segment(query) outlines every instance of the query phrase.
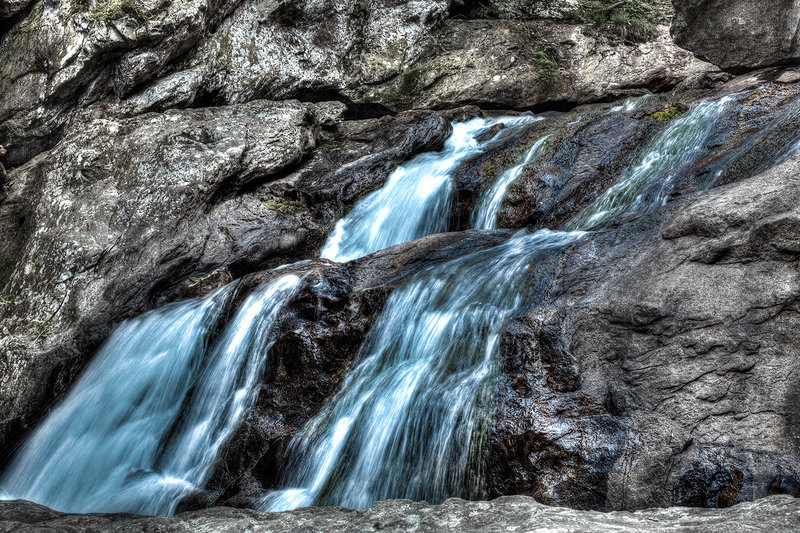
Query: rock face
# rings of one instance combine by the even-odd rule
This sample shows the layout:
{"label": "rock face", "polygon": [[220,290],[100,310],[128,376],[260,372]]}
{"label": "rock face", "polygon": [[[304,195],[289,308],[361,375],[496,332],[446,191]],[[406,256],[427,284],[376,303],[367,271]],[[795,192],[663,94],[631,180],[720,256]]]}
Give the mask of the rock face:
{"label": "rock face", "polygon": [[117,322],[179,295],[192,294],[191,285],[230,280],[237,275],[312,255],[334,222],[356,198],[380,186],[394,166],[419,151],[437,149],[449,133],[449,122],[432,113],[410,113],[393,118],[360,121],[335,129],[344,108],[341,104],[311,104],[257,101],[237,106],[168,112],[125,119],[94,119],[78,126],[53,150],[12,171],[8,177],[8,197],[0,206],[0,260],[3,291],[0,379],[2,383],[0,442],[7,451],[26,426],[68,385]]}
{"label": "rock face", "polygon": [[800,159],[795,159],[762,175],[684,200],[670,209],[598,231],[549,262],[537,266],[537,275],[548,288],[532,310],[510,325],[504,343],[506,378],[499,390],[499,404],[488,452],[491,494],[524,493],[546,503],[582,508],[625,509],[675,505],[722,507],[776,493],[800,496],[800,450],[798,446],[797,383],[800,344],[796,335],[800,297],[797,263],[800,189]]}
{"label": "rock face", "polygon": [[800,3],[796,0],[776,0],[768,2],[753,2],[746,0],[674,0],[675,14],[672,27],[672,35],[677,45],[691,51],[697,56],[726,70],[739,71],[781,64],[800,62]]}
{"label": "rock face", "polygon": [[0,530],[24,533],[41,533],[70,531],[131,533],[159,531],[182,533],[201,531],[209,533],[232,533],[245,530],[257,533],[293,533],[299,531],[363,533],[377,531],[435,533],[443,531],[460,531],[466,533],[499,533],[508,531],[562,533],[593,531],[638,532],[642,531],[694,533],[724,531],[735,533],[757,531],[792,532],[800,528],[800,500],[783,496],[776,496],[722,510],[676,508],[631,512],[598,513],[544,506],[529,498],[519,496],[500,498],[490,502],[469,502],[452,498],[438,506],[401,500],[392,500],[378,503],[368,509],[351,510],[339,508],[306,508],[284,513],[260,513],[242,509],[218,508],[184,513],[171,517],[139,517],[131,515],[65,515],[29,502],[0,502]]}
{"label": "rock face", "polygon": [[671,121],[661,121],[656,118],[665,109],[684,109],[704,100],[731,96],[734,100],[707,140],[708,155],[680,171],[683,183],[676,194],[685,194],[712,177],[718,184],[734,182],[752,176],[784,160],[797,145],[796,123],[800,118],[800,84],[775,82],[782,76],[774,72],[763,72],[758,75],[737,78],[713,91],[676,92],[634,98],[612,105],[583,105],[563,115],[548,114],[546,120],[532,124],[523,134],[491,146],[461,167],[456,175],[457,203],[453,215],[453,229],[469,228],[469,215],[479,194],[503,172],[519,163],[534,144],[546,139],[536,159],[523,167],[518,178],[510,185],[498,217],[498,228],[560,228],[641,160],[653,141],[670,126]]}
{"label": "rock face", "polygon": [[[57,144],[70,123],[100,101],[116,113],[139,113],[166,109],[242,103],[255,99],[345,100],[356,108],[386,113],[412,107],[441,108],[470,103],[518,109],[550,102],[579,102],[602,99],[636,90],[672,87],[685,78],[714,69],[671,43],[666,26],[661,25],[655,40],[639,44],[612,43],[603,37],[585,35],[583,24],[538,18],[564,18],[576,2],[519,2],[503,19],[466,20],[447,16],[459,10],[446,0],[427,1],[293,0],[282,2],[199,0],[177,3],[152,0],[72,0],[55,3],[36,0],[0,40],[0,143],[8,147],[7,166],[17,166]],[[497,18],[496,3],[483,15]]]}
{"label": "rock face", "polygon": [[647,43],[611,45],[603,39],[585,34],[582,25],[538,21],[498,20],[470,20],[450,19],[431,35],[426,44],[427,53],[396,78],[355,91],[349,90],[344,93],[354,100],[379,101],[401,106],[440,108],[471,104],[494,108],[526,109],[549,103],[581,103],[648,90],[668,88],[689,77],[714,70],[711,66],[698,60],[672,43],[666,27],[661,27],[655,39]]}

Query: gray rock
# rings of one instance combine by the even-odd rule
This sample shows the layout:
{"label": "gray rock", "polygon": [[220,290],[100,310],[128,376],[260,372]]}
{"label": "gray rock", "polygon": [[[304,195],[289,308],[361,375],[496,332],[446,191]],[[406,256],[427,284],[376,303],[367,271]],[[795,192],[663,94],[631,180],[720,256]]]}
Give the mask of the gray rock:
{"label": "gray rock", "polygon": [[738,71],[800,61],[800,4],[795,0],[776,0],[765,2],[755,2],[748,0],[674,0],[675,14],[672,26],[672,34],[676,44],[689,50],[699,57],[727,70]]}
{"label": "gray rock", "polygon": [[491,494],[526,493],[546,503],[596,509],[633,509],[656,505],[726,506],[780,492],[800,496],[800,454],[797,411],[800,346],[797,308],[800,297],[798,229],[800,225],[800,159],[794,159],[761,175],[702,194],[690,196],[658,214],[640,217],[597,231],[564,253],[536,267],[538,284],[547,288],[529,313],[510,325],[504,344],[506,376],[499,390],[499,404],[487,454]]}
{"label": "gray rock", "polygon": [[468,502],[452,498],[438,506],[401,500],[382,501],[367,509],[351,510],[339,508],[306,508],[284,513],[259,513],[254,511],[219,507],[200,511],[183,513],[173,517],[138,517],[131,515],[65,515],[29,502],[0,502],[0,531],[27,533],[70,532],[99,533],[190,532],[219,533],[247,531],[255,533],[292,533],[300,531],[357,533],[378,531],[431,533],[446,531],[457,531],[465,533],[497,533],[509,531],[527,532],[574,533],[591,531],[637,532],[641,531],[694,533],[724,531],[732,533],[758,531],[791,532],[800,528],[800,500],[783,496],[776,496],[722,510],[676,508],[631,512],[598,513],[543,506],[529,498],[518,496],[500,498],[490,502]]}
{"label": "gray rock", "polygon": [[586,35],[582,25],[520,20],[471,20],[449,19],[428,37],[424,55],[396,77],[386,82],[345,90],[344,94],[357,101],[379,101],[395,107],[444,108],[468,104],[515,109],[523,109],[554,102],[584,103],[627,94],[634,90],[670,88],[686,78],[714,70],[712,66],[698,60],[672,43],[666,26],[659,27],[656,39],[646,43],[613,45],[603,38]]}
{"label": "gray rock", "polygon": [[[260,1],[206,0],[165,3],[152,0],[128,0],[137,8],[130,13],[105,10],[103,6],[120,4],[121,0],[89,8],[85,2],[71,0],[52,5],[46,0],[38,0],[0,41],[0,142],[9,148],[8,166],[17,166],[56,144],[69,124],[97,102],[106,102],[106,109],[125,116],[164,109],[241,103],[256,99],[344,100],[356,107],[385,112],[411,108],[445,108],[470,103],[517,109],[555,102],[580,102],[604,99],[634,90],[668,88],[683,80],[715,69],[671,43],[666,26],[661,26],[654,41],[637,44],[611,44],[607,38],[585,36],[582,25],[550,20],[465,20],[449,18],[447,0],[399,2],[395,1],[319,0]],[[560,17],[574,2],[528,2],[532,16]]]}

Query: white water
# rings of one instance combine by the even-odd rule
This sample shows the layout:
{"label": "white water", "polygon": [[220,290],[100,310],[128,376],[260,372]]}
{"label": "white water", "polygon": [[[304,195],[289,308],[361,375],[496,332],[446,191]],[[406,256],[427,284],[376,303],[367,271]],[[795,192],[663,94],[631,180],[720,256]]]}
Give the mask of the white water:
{"label": "white water", "polygon": [[120,325],[59,406],[40,425],[14,459],[0,483],[0,490],[9,498],[27,499],[66,512],[132,512],[146,514],[171,514],[182,497],[203,486],[211,472],[219,450],[239,424],[254,395],[268,347],[270,327],[301,279],[295,275],[284,275],[264,285],[247,297],[213,346],[207,343],[233,291],[232,285],[214,292],[204,299],[165,306]]}
{"label": "white water", "polygon": [[732,97],[725,97],[718,100],[702,102],[684,115],[671,121],[645,148],[635,164],[614,185],[608,189],[591,205],[585,209],[569,224],[568,228],[586,228],[591,227],[614,216],[633,211],[641,211],[665,204],[673,190],[677,180],[686,174],[685,165],[700,158],[710,151],[707,142],[725,112],[736,100]]}
{"label": "white water", "polygon": [[262,502],[262,509],[276,511],[311,505],[340,505],[354,508],[367,506],[379,500],[399,497],[438,502],[452,495],[480,497],[480,476],[475,473],[467,480],[471,456],[481,448],[478,439],[485,434],[496,371],[496,353],[505,319],[520,305],[525,285],[525,273],[540,255],[573,242],[583,234],[545,231],[519,235],[501,244],[425,270],[394,291],[360,351],[358,366],[348,375],[340,391],[314,419],[310,421],[291,443],[292,456],[286,468],[285,488],[269,493]]}
{"label": "white water", "polygon": [[647,105],[653,96],[652,94],[646,94],[639,97],[631,98],[626,99],[622,104],[612,107],[608,113],[618,113],[622,112],[627,113],[637,110]]}
{"label": "white water", "polygon": [[477,229],[496,229],[498,216],[505,196],[510,185],[519,178],[523,170],[540,156],[546,141],[550,136],[548,135],[536,141],[528,151],[522,161],[517,165],[503,172],[490,187],[486,188],[479,198],[472,216],[471,227]]}
{"label": "white water", "polygon": [[[488,144],[509,133],[509,128],[518,127],[542,119],[529,115],[489,119],[476,118],[464,123],[453,124],[453,132],[441,152],[422,154],[397,168],[389,177],[384,187],[368,195],[356,204],[352,210],[338,222],[321,252],[320,257],[340,262],[345,262],[394,245],[420,238],[424,236],[447,231],[453,187],[453,175],[459,164],[467,158],[483,151]],[[488,140],[479,143],[476,137],[498,123],[506,124],[507,128]]]}

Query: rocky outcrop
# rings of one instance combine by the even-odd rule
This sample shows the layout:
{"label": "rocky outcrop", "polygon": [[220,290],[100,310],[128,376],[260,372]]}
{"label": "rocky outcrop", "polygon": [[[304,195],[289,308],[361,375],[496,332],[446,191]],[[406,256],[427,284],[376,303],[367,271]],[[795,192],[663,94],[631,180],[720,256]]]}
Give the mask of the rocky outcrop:
{"label": "rocky outcrop", "polygon": [[395,166],[419,151],[437,149],[449,133],[449,123],[438,115],[424,112],[339,124],[344,107],[339,103],[311,104],[258,101],[235,106],[155,113],[127,119],[90,118],[70,131],[56,149],[9,173],[6,199],[0,206],[1,351],[0,442],[5,451],[66,387],[117,322],[175,297],[190,295],[206,284],[230,280],[239,275],[312,255],[337,218],[360,196],[380,186]]}
{"label": "rocky outcrop", "polygon": [[497,533],[509,531],[530,532],[567,533],[579,531],[651,532],[702,532],[725,531],[733,533],[755,531],[791,532],[800,527],[800,500],[778,496],[721,510],[676,508],[631,512],[598,513],[543,506],[529,498],[519,496],[502,498],[489,502],[469,502],[452,498],[438,506],[401,500],[382,501],[367,509],[351,510],[339,508],[306,508],[284,513],[260,513],[248,510],[217,508],[185,513],[170,517],[139,517],[131,515],[72,515],[62,514],[29,502],[0,502],[0,529],[22,533],[43,533],[68,531],[136,533],[149,531],[232,533],[246,530],[255,533],[275,533],[303,531],[356,533],[381,531],[396,532],[417,531],[421,533],[456,531],[467,533]]}
{"label": "rocky outcrop", "polygon": [[617,97],[637,91],[668,89],[686,78],[714,70],[673,44],[665,26],[660,28],[654,41],[637,44],[626,43],[613,45],[601,37],[588,35],[580,24],[555,24],[551,22],[510,20],[470,20],[450,19],[429,36],[426,46],[427,53],[396,78],[361,89],[343,91],[353,100],[378,101],[401,107],[443,108],[471,104],[492,108],[525,109],[563,103],[575,104]]}
{"label": "rocky outcrop", "polygon": [[796,335],[800,297],[797,263],[800,251],[797,238],[800,221],[800,158],[758,176],[688,198],[663,211],[599,229],[563,253],[535,267],[539,285],[547,287],[529,312],[510,324],[503,345],[505,373],[487,455],[490,494],[524,493],[550,504],[599,509],[627,509],[675,505],[722,507],[780,492],[800,497],[800,454],[796,408],[800,347]]}
{"label": "rocky outcrop", "polygon": [[411,2],[339,0],[293,0],[282,2],[195,0],[188,2],[161,2],[153,0],[68,0],[55,5],[37,0],[0,40],[0,143],[8,147],[7,166],[19,165],[59,142],[71,122],[101,101],[105,112],[126,115],[166,109],[242,103],[256,99],[343,100],[355,108],[387,113],[410,108],[443,108],[476,102],[495,108],[525,108],[548,103],[575,103],[607,98],[637,90],[668,88],[691,76],[714,69],[673,44],[663,24],[650,42],[635,44],[588,34],[584,25],[570,20],[542,20],[537,17],[563,18],[575,2],[520,2],[521,13],[499,19],[447,18],[452,3],[444,0]]}
{"label": "rocky outcrop", "polygon": [[747,0],[674,0],[675,14],[672,26],[672,35],[676,43],[701,58],[727,70],[740,71],[782,64],[800,62],[800,4],[795,0],[778,0],[767,2],[754,2]]}

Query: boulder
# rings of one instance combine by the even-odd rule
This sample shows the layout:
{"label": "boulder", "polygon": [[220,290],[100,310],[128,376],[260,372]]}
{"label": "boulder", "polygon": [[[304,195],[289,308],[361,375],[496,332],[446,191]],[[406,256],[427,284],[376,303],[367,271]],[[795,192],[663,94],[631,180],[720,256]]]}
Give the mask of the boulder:
{"label": "boulder", "polygon": [[[592,33],[589,27],[567,17],[576,2],[513,2],[512,15],[488,19],[449,17],[449,0],[398,2],[394,0],[293,0],[278,2],[219,0],[193,0],[189,2],[162,2],[154,0],[71,0],[53,4],[46,0],[36,0],[18,19],[11,19],[7,33],[0,38],[0,143],[8,147],[7,167],[18,166],[58,143],[70,124],[100,102],[106,112],[126,116],[167,109],[243,103],[256,99],[341,100],[356,112],[385,114],[411,108],[449,108],[472,102],[495,108],[525,109],[536,106],[573,104],[605,99],[643,89],[662,89],[715,69],[672,43],[663,19],[646,42],[629,42],[618,36]],[[483,2],[494,9],[505,3]]]}
{"label": "boulder", "polygon": [[765,2],[754,2],[747,0],[674,0],[675,12],[671,32],[676,44],[692,52],[698,57],[714,64],[723,69],[736,72],[775,65],[800,62],[800,4],[795,0],[776,0]]}

